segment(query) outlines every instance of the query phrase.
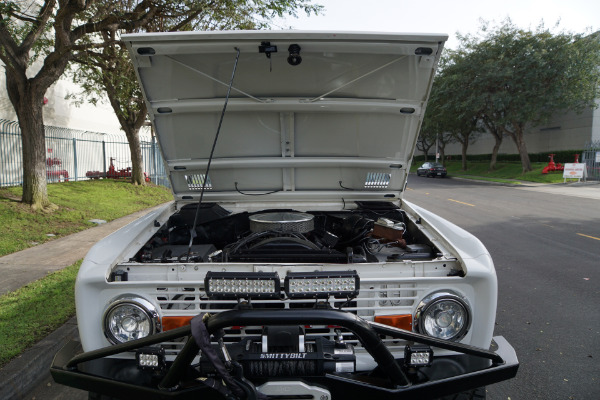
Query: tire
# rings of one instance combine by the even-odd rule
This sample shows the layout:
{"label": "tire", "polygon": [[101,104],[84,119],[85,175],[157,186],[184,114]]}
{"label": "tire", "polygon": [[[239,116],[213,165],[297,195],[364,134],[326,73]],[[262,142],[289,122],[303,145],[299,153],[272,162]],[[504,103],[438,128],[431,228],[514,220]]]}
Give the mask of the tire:
{"label": "tire", "polygon": [[486,400],[486,391],[485,387],[481,387],[476,389],[469,391],[456,394],[437,399],[438,400]]}

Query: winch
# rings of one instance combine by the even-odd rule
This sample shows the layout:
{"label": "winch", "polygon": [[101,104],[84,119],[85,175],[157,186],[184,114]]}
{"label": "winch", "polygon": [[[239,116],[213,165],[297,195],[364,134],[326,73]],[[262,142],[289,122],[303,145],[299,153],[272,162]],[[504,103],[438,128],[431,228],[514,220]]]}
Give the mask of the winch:
{"label": "winch", "polygon": [[248,337],[237,343],[227,345],[227,350],[232,359],[243,365],[245,375],[249,377],[287,377],[310,376],[322,376],[328,373],[355,372],[356,359],[353,346],[342,339],[341,333],[339,333],[335,342],[318,336],[307,342],[304,327],[300,326],[269,326],[263,328],[260,339]]}

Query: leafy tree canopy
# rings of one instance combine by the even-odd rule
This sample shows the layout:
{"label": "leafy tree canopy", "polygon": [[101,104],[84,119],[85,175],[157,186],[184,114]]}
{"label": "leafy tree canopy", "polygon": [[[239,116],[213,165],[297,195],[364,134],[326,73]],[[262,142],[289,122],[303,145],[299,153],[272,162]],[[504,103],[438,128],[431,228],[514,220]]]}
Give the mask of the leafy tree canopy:
{"label": "leafy tree canopy", "polygon": [[545,123],[558,113],[569,110],[578,112],[597,106],[596,101],[600,96],[600,39],[598,34],[575,34],[562,31],[556,34],[542,24],[534,30],[523,30],[514,25],[509,19],[499,26],[492,27],[484,23],[478,35],[460,36],[461,44],[458,50],[449,51],[441,66],[440,76],[434,84],[434,91],[444,104],[440,106],[440,117],[446,130],[462,126],[472,117],[496,128],[513,139],[520,153],[524,171],[531,170],[524,135],[528,128]]}
{"label": "leafy tree canopy", "polygon": [[487,23],[483,25],[480,36],[461,36],[462,47],[454,55],[456,62],[468,65],[470,82],[469,89],[473,92],[474,100],[486,110],[502,111],[495,116],[496,121],[508,126],[511,122],[538,124],[546,122],[559,110],[571,110],[578,111],[595,106],[595,100],[600,94],[600,37],[596,34],[575,34],[563,31],[555,34],[542,24],[533,31],[520,29],[507,19],[503,25],[491,29]]}
{"label": "leafy tree canopy", "polygon": [[0,3],[0,59],[5,65],[7,89],[11,101],[18,117],[23,139],[23,201],[36,209],[52,209],[47,196],[43,115],[41,103],[46,90],[61,77],[70,61],[85,58],[91,49],[102,49],[118,40],[117,31],[135,32],[143,29],[153,31],[165,30],[165,24],[175,29],[193,29],[200,24],[217,28],[227,21],[236,21],[238,27],[264,27],[273,16],[294,15],[300,10],[310,13],[321,11],[321,6],[311,4],[311,0],[182,0],[178,1],[164,0],[10,0]]}

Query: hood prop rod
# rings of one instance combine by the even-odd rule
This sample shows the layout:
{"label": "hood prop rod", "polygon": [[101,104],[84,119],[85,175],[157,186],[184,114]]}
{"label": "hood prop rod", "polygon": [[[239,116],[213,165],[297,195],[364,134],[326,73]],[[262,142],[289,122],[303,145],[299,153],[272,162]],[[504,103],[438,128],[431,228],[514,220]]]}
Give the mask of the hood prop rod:
{"label": "hood prop rod", "polygon": [[190,229],[190,238],[186,260],[186,262],[189,262],[193,241],[197,235],[196,230],[196,225],[198,220],[204,193],[208,178],[211,164],[223,121],[234,80],[240,55],[240,48],[235,47],[236,52],[237,52],[233,68],[232,73],[220,118],[216,133],[213,142],[207,165],[202,183],[200,195],[192,227]]}

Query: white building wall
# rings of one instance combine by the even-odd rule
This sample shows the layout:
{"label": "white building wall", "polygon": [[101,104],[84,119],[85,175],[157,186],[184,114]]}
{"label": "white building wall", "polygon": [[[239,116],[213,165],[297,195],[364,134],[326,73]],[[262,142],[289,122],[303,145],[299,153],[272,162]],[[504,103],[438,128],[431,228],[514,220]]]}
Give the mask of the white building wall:
{"label": "white building wall", "polygon": [[[117,119],[108,101],[106,101],[95,106],[90,103],[85,103],[78,107],[74,105],[72,101],[64,99],[68,94],[78,92],[77,86],[70,81],[68,77],[64,76],[49,88],[45,96],[48,101],[44,108],[44,125],[113,134],[124,134],[121,130]],[[6,77],[4,71],[4,66],[0,62],[0,118],[8,120],[17,121],[16,114],[8,96],[6,89]]]}
{"label": "white building wall", "polygon": [[[529,128],[525,136],[528,153],[540,153],[564,150],[581,150],[591,140],[600,140],[600,109],[589,109],[580,114],[569,112],[559,115],[548,123],[537,127]],[[468,154],[491,154],[495,142],[491,134],[483,133],[476,142],[469,145]],[[504,154],[514,154],[518,153],[516,146],[510,137],[504,137],[499,153]],[[445,154],[450,155],[461,155],[461,147],[459,143],[447,144]]]}

